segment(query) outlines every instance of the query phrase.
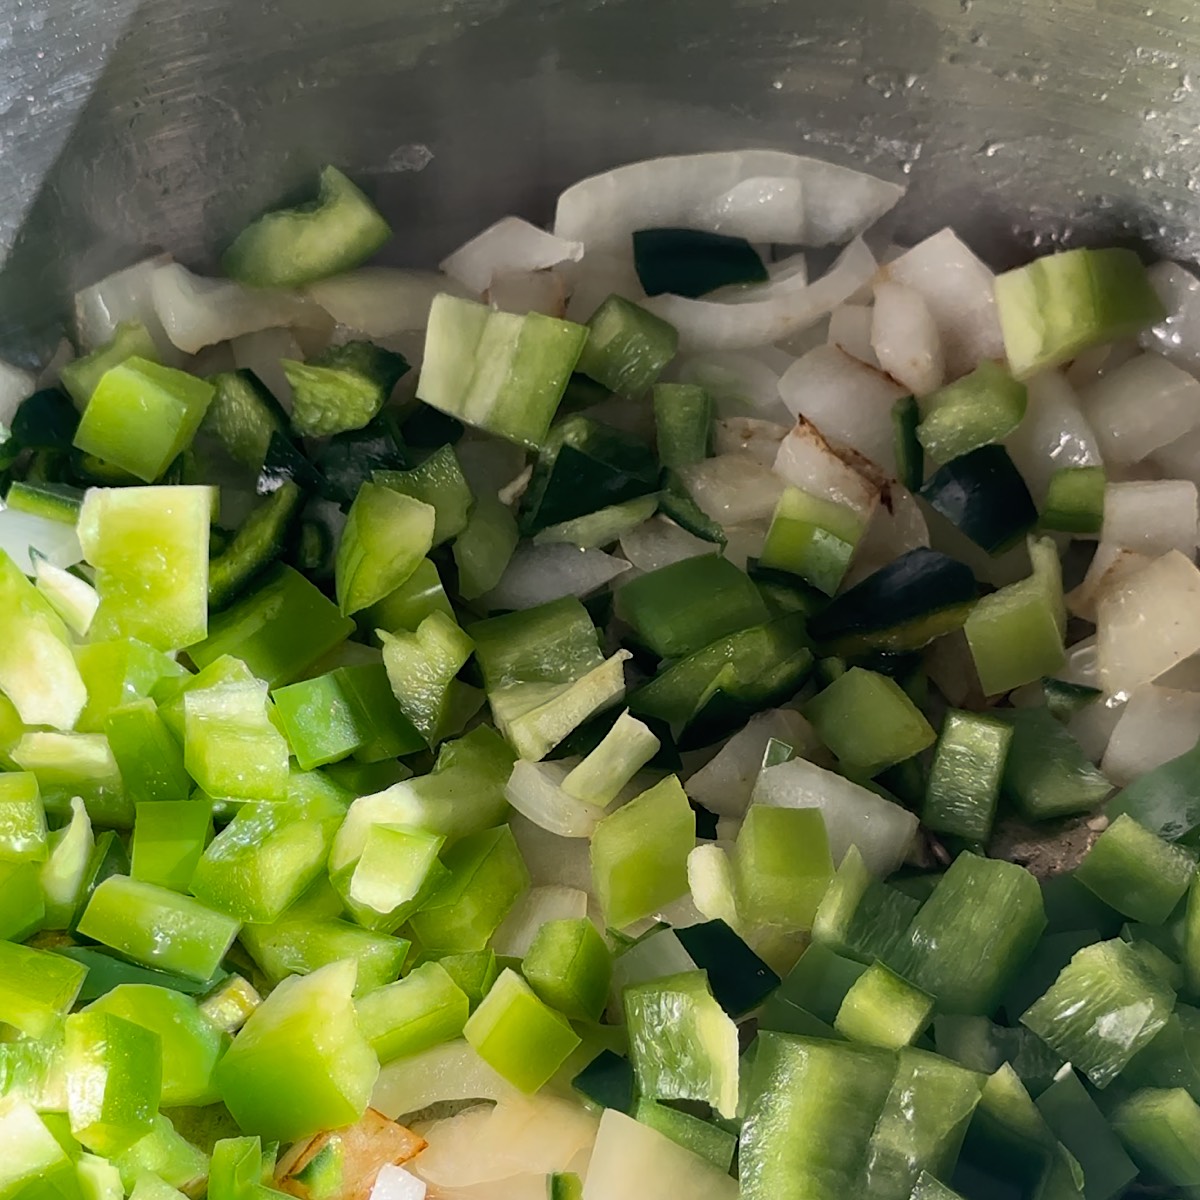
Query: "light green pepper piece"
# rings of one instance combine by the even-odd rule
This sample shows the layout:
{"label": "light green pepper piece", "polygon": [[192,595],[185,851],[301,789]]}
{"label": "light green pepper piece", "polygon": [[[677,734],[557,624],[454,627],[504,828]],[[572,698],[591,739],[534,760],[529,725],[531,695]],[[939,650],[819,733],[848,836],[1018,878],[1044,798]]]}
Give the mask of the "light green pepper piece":
{"label": "light green pepper piece", "polygon": [[69,1011],[81,990],[87,971],[86,967],[56,954],[11,942],[0,942],[0,1022],[11,1025],[32,1038],[45,1038]]}
{"label": "light green pepper piece", "polygon": [[138,803],[131,845],[131,878],[181,892],[187,891],[200,858],[212,837],[212,817],[209,804],[193,799]]}

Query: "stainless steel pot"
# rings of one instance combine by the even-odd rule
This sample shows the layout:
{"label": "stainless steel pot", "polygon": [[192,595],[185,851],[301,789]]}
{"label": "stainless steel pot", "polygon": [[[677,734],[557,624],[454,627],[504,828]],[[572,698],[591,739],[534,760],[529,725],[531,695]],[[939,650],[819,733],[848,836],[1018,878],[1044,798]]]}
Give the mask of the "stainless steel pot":
{"label": "stainless steel pot", "polygon": [[510,211],[544,219],[556,190],[577,177],[625,160],[668,152],[755,144],[807,151],[908,181],[911,189],[899,216],[903,234],[917,236],[949,222],[998,263],[1047,240],[1136,242],[1186,259],[1200,257],[1200,14],[1189,0],[454,0],[8,0],[0,20],[0,252],[0,353],[47,345],[72,290],[154,247],[203,266],[224,236],[331,160],[365,183],[397,226],[392,259],[426,264],[488,220]]}

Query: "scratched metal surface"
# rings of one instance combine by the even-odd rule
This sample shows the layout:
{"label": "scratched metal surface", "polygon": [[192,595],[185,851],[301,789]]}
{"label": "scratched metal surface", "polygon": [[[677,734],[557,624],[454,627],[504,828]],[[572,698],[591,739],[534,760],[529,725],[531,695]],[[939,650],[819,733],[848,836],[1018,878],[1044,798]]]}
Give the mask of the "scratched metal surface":
{"label": "scratched metal surface", "polygon": [[1197,128],[1200,124],[1200,16],[1188,0],[722,0],[235,0],[6,0],[0,20],[0,352],[46,342],[71,290],[153,247],[200,265],[237,225],[331,159],[363,179],[398,226],[394,258],[429,262],[486,220],[511,210],[544,218],[556,188],[583,174],[635,156],[754,143],[809,150],[842,161],[863,163],[912,185],[900,222],[913,237],[949,221],[999,262],[1035,241],[1127,238],[1185,258],[1200,257]]}

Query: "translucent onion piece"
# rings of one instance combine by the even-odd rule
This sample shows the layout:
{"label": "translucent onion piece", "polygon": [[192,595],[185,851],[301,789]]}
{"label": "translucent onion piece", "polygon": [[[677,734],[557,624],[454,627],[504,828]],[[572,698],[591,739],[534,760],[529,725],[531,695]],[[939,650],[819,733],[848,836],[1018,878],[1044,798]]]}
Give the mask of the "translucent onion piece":
{"label": "translucent onion piece", "polygon": [[495,496],[525,470],[525,452],[520,446],[502,439],[477,434],[470,430],[454,445],[454,451],[473,496],[488,494]]}
{"label": "translucent onion piece", "polygon": [[1125,699],[1137,688],[1152,681],[1183,660],[1200,651],[1200,569],[1179,551],[1171,551],[1105,593],[1097,603],[1097,640],[1100,678],[1104,692]]}
{"label": "translucent onion piece", "polygon": [[1105,591],[1149,565],[1152,560],[1149,556],[1102,540],[1097,547],[1085,577],[1078,586],[1066,595],[1065,600],[1070,613],[1084,620],[1094,623],[1096,619],[1096,604]]}
{"label": "translucent onion piece", "polygon": [[905,189],[873,177],[815,159],[765,149],[668,157],[630,164],[576,183],[559,197],[554,228],[557,237],[586,242],[590,252],[596,246],[622,247],[634,230],[659,227],[686,227],[745,237],[752,241],[814,246],[843,243],[868,228],[899,201]]}
{"label": "translucent onion piece", "polygon": [[1200,427],[1155,451],[1147,461],[1147,465],[1165,477],[1189,479],[1200,488]]}
{"label": "translucent onion piece", "polygon": [[613,1109],[606,1109],[603,1113],[583,1193],[583,1200],[704,1200],[737,1200],[738,1184],[725,1172],[654,1130]]}
{"label": "translucent onion piece", "polygon": [[287,411],[291,411],[293,400],[292,388],[281,365],[284,359],[296,361],[304,359],[303,349],[290,329],[271,328],[237,337],[230,343],[235,364],[238,368],[252,370]]}
{"label": "translucent onion piece", "polygon": [[842,585],[843,591],[878,570],[894,559],[910,550],[931,545],[929,527],[924,513],[912,493],[898,484],[891,484],[888,489],[886,503],[881,503],[874,509],[862,539],[857,546],[851,566]]}
{"label": "translucent onion piece", "polygon": [[1200,425],[1200,382],[1181,367],[1156,354],[1141,354],[1099,378],[1080,393],[1086,415],[1095,432],[1105,461],[1116,464],[1127,465],[1139,462],[1152,453]]}
{"label": "translucent onion piece", "polygon": [[1195,745],[1200,721],[1200,693],[1152,685],[1137,690],[1130,697],[1113,731],[1101,764],[1103,772],[1118,786],[1125,786],[1143,774],[1188,751]]}
{"label": "translucent onion piece", "polygon": [[[787,421],[789,416],[779,391],[780,369],[752,352],[718,352],[692,356],[684,359],[678,364],[677,374],[680,382],[691,383],[704,388],[713,399],[715,411],[719,417],[750,417],[771,421]],[[785,355],[785,364],[790,365],[791,359]]]}
{"label": "translucent onion piece", "polygon": [[801,418],[780,444],[774,467],[774,472],[786,482],[818,496],[849,506],[865,520],[869,519],[880,499],[881,490],[885,481],[874,466],[852,450],[833,447],[815,426]]}
{"label": "translucent onion piece", "polygon": [[306,294],[330,315],[335,323],[374,339],[425,329],[433,299],[441,292],[473,297],[478,295],[438,272],[374,266],[361,268],[312,283],[305,290]]}
{"label": "translucent onion piece", "polygon": [[776,343],[809,327],[853,296],[873,277],[876,265],[871,252],[859,238],[850,243],[827,273],[804,288],[771,293],[765,299],[726,303],[668,295],[651,297],[644,306],[679,329],[681,351],[733,350]]}
{"label": "translucent onion piece", "polygon": [[1084,414],[1077,395],[1062,373],[1051,370],[1038,376],[1028,382],[1028,403],[1025,417],[1005,441],[1006,448],[1039,505],[1044,500],[1051,476],[1056,470],[1064,467],[1101,465],[1102,461],[1095,433]]}
{"label": "translucent onion piece", "polygon": [[647,936],[614,959],[611,994],[616,1011],[620,1012],[621,997],[626,987],[695,970],[696,965],[672,929],[662,929]]}
{"label": "translucent onion piece", "polygon": [[0,360],[0,425],[6,429],[11,423],[17,409],[22,401],[32,394],[35,389],[37,380],[35,374]]}
{"label": "translucent onion piece", "polygon": [[1190,370],[1200,369],[1200,279],[1179,264],[1162,262],[1149,268],[1148,275],[1168,314],[1165,320],[1140,334],[1140,342],[1146,348],[1155,350]]}
{"label": "translucent onion piece", "polygon": [[853,782],[804,759],[797,758],[761,771],[754,789],[753,802],[782,808],[819,808],[824,818],[834,861],[839,864],[851,845],[857,846],[868,868],[879,878],[885,877],[898,868],[907,854],[917,830],[917,819],[915,815]]}
{"label": "translucent onion piece", "polygon": [[571,838],[588,838],[605,814],[603,808],[578,799],[563,791],[561,784],[575,763],[563,760],[537,763],[522,761],[516,763],[505,789],[505,796],[515,809],[540,827],[560,837]]}
{"label": "translucent onion piece", "polygon": [[577,262],[583,258],[584,248],[582,241],[570,241],[556,236],[518,217],[510,216],[502,219],[486,229],[443,260],[439,267],[445,274],[477,294],[487,291],[497,277],[523,272],[540,271],[567,262]]}
{"label": "translucent onion piece", "polygon": [[412,1174],[402,1167],[388,1164],[381,1168],[376,1177],[370,1193],[370,1200],[425,1200],[427,1193],[426,1183]]}
{"label": "translucent onion piece", "polygon": [[723,552],[724,557],[742,570],[746,570],[749,560],[759,558],[763,551],[770,522],[766,517],[760,519],[726,527],[725,532],[727,540]]}
{"label": "translucent onion piece", "polygon": [[77,358],[75,349],[70,340],[64,337],[60,340],[53,353],[37,373],[35,381],[35,388],[39,389],[57,386],[59,382],[62,369]]}
{"label": "translucent onion piece", "polygon": [[723,455],[682,468],[680,474],[697,505],[713,520],[727,527],[758,519],[770,518],[785,485],[777,474],[744,455]]}
{"label": "translucent onion piece", "polygon": [[715,420],[713,428],[713,450],[716,455],[735,454],[747,454],[755,461],[769,468],[773,467],[781,443],[788,431],[788,426],[769,421],[758,420],[750,418],[728,418]]}
{"label": "translucent onion piece", "polygon": [[179,264],[172,263],[157,268],[151,276],[150,285],[154,309],[173,345],[188,353],[194,353],[205,346],[269,328],[305,325],[318,327],[330,324],[328,314],[313,301],[298,294],[279,290],[249,288],[229,280],[207,278],[195,275]]}
{"label": "translucent onion piece", "polygon": [[531,889],[520,898],[493,935],[491,946],[499,955],[517,958],[524,958],[541,926],[552,921],[585,918],[588,911],[589,897],[587,892],[558,885],[547,885]]}
{"label": "translucent onion piece", "polygon": [[561,273],[550,270],[507,273],[494,277],[486,293],[486,299],[495,309],[520,315],[536,312],[556,318],[564,318],[567,308],[567,286]]}
{"label": "translucent onion piece", "polygon": [[630,568],[630,563],[595,549],[580,550],[576,547],[560,543],[524,544],[517,549],[497,586],[482,599],[488,609],[527,609],[568,596],[584,597],[604,586]]}
{"label": "translucent onion piece", "polygon": [[872,343],[873,310],[870,306],[850,303],[837,307],[830,316],[826,343],[836,347],[852,357],[872,367],[879,368],[880,364]]}
{"label": "translucent onion piece", "polygon": [[56,567],[67,568],[83,562],[83,554],[74,525],[7,508],[0,505],[0,550],[8,554],[25,575],[34,575],[34,567],[30,552],[31,548]]}
{"label": "translucent onion piece", "polygon": [[1101,540],[1111,545],[1125,548],[1155,558],[1175,548],[1192,557],[1197,545],[1198,501],[1196,484],[1186,480],[1163,480],[1159,481],[1112,483],[1106,486]]}
{"label": "translucent onion piece", "polygon": [[734,874],[727,849],[719,844],[706,842],[696,846],[687,859],[689,888],[693,902],[706,920],[721,920],[734,929],[739,928],[740,922],[737,909]]}
{"label": "translucent onion piece", "polygon": [[742,817],[749,805],[768,742],[773,738],[790,745],[798,755],[807,756],[821,751],[821,744],[809,722],[795,710],[774,709],[755,715],[744,728],[732,736],[714,759],[685,780],[685,789],[691,798],[708,810],[720,816]]}
{"label": "translucent onion piece", "polygon": [[884,280],[876,284],[871,337],[871,343],[881,368],[908,391],[918,396],[927,395],[942,385],[945,374],[945,360],[938,328],[921,294],[901,283]]}
{"label": "translucent onion piece", "polygon": [[717,552],[718,548],[715,544],[696,537],[664,517],[655,516],[622,536],[619,543],[621,553],[638,571],[649,572],[689,558]]}
{"label": "translucent onion piece", "polygon": [[944,353],[947,378],[954,379],[970,372],[983,360],[1004,358],[1004,346],[993,295],[994,275],[948,227],[890,261],[881,272],[881,277],[904,285],[921,294],[939,332]]}
{"label": "translucent onion piece", "polygon": [[418,1112],[436,1103],[467,1100],[498,1100],[516,1094],[515,1089],[488,1065],[466,1041],[456,1040],[392,1062],[380,1071],[371,1099],[371,1107],[393,1120],[405,1114]]}
{"label": "translucent onion piece", "polygon": [[424,1133],[429,1145],[410,1166],[414,1173],[438,1188],[461,1188],[526,1175],[543,1175],[566,1170],[581,1152],[590,1151],[597,1134],[598,1120],[578,1102],[542,1093],[534,1096],[510,1095],[493,1107],[480,1107],[432,1124]]}
{"label": "translucent onion piece", "polygon": [[518,812],[510,815],[509,823],[534,885],[556,885],[589,892],[592,885],[589,844],[585,839],[566,838],[550,833]]}
{"label": "translucent onion piece", "polygon": [[644,301],[644,293],[633,262],[631,245],[623,245],[617,253],[603,250],[590,251],[579,264],[565,264],[561,271],[569,286],[570,294],[566,315],[569,320],[585,323],[608,296],[615,294],[636,302]]}
{"label": "translucent onion piece", "polygon": [[111,339],[118,325],[123,322],[138,322],[145,327],[167,365],[176,365],[182,361],[182,356],[167,334],[154,305],[151,282],[157,271],[171,263],[170,255],[159,255],[141,261],[129,267],[114,273],[76,293],[74,304],[75,331],[80,347],[85,351],[97,348]]}
{"label": "translucent onion piece", "polygon": [[891,409],[895,401],[908,393],[907,389],[885,375],[832,346],[821,346],[811,351],[795,363],[780,380],[780,389],[784,402],[792,413],[809,421],[828,439],[855,450],[880,467],[888,477],[897,474]]}

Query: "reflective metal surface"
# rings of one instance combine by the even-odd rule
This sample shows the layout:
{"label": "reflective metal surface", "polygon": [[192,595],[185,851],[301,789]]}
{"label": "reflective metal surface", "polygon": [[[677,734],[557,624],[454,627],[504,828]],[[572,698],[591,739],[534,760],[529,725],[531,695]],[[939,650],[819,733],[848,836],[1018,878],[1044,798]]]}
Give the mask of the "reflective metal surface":
{"label": "reflective metal surface", "polygon": [[908,181],[912,188],[898,219],[910,237],[951,222],[989,257],[1002,262],[1037,240],[1132,240],[1186,258],[1200,257],[1200,14],[1189,0],[640,0],[8,0],[0,17],[0,351],[49,339],[69,292],[148,249],[166,248],[191,265],[205,265],[225,234],[311,176],[314,165],[334,160],[364,182],[400,231],[390,252],[396,260],[430,262],[482,223],[511,210],[543,219],[558,187],[594,169],[657,153],[756,144],[809,151]]}

